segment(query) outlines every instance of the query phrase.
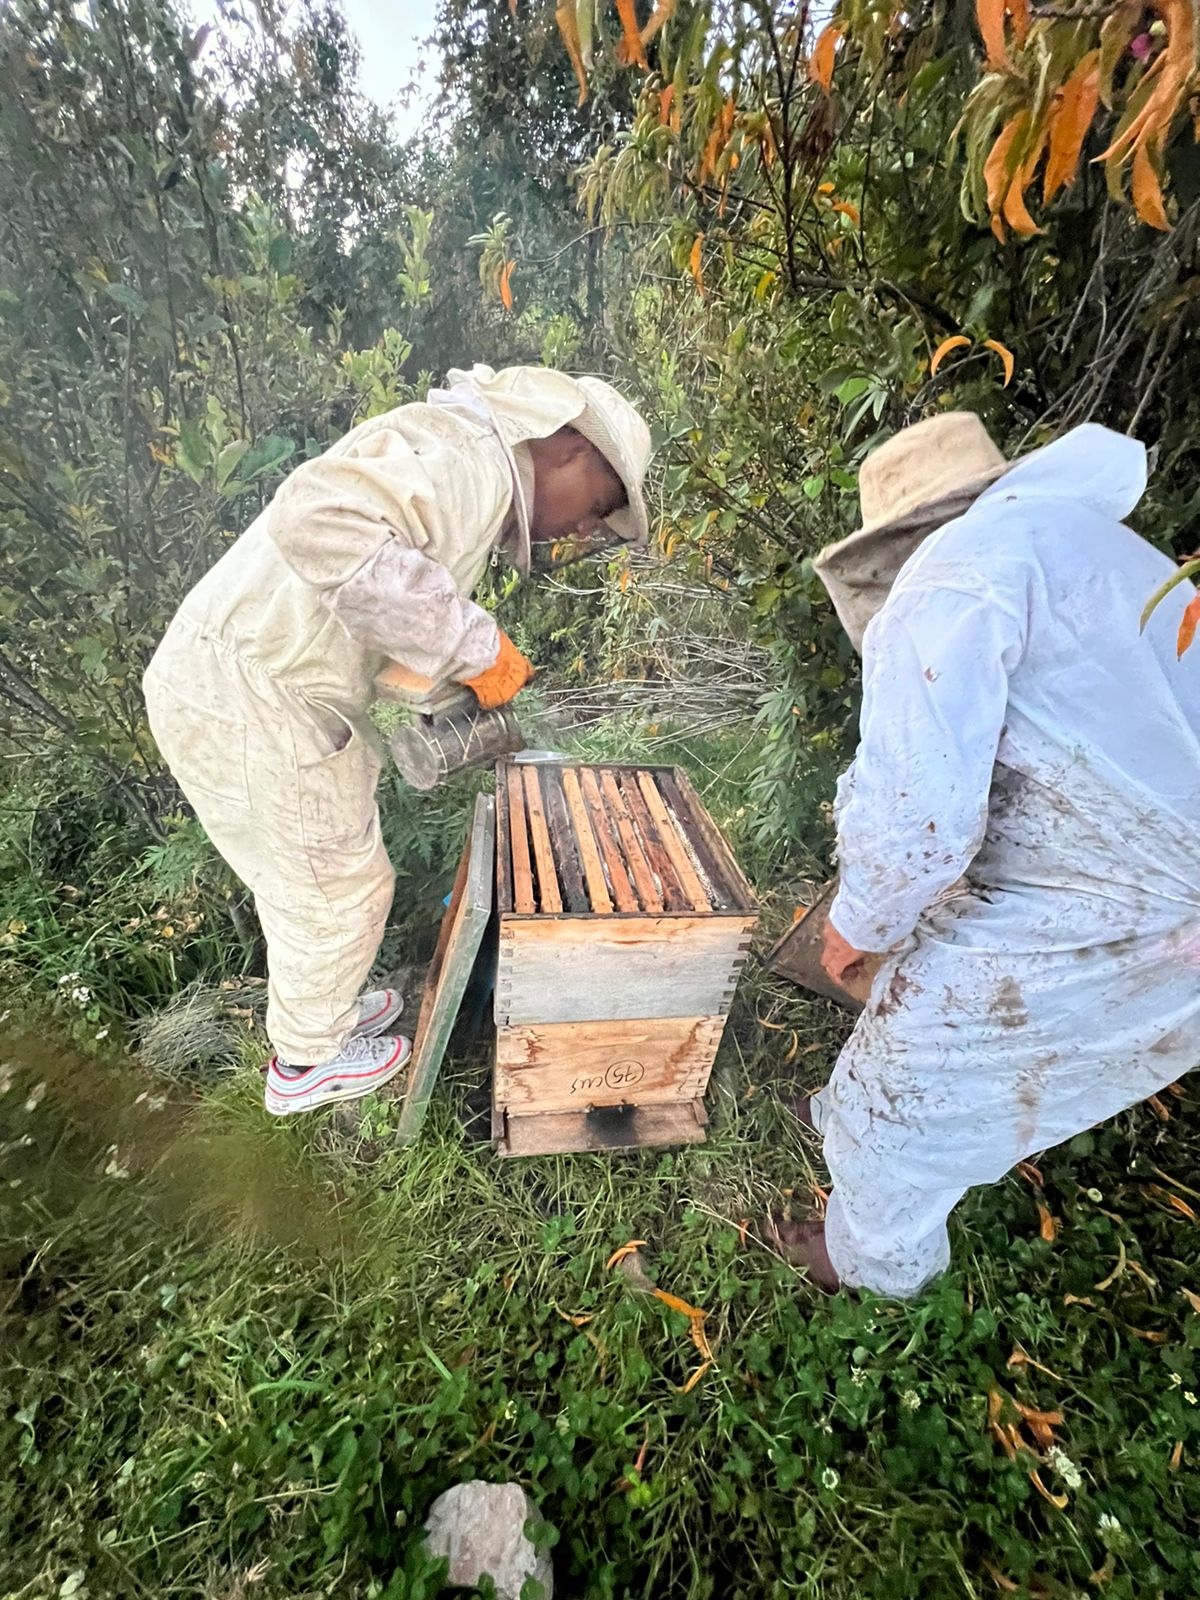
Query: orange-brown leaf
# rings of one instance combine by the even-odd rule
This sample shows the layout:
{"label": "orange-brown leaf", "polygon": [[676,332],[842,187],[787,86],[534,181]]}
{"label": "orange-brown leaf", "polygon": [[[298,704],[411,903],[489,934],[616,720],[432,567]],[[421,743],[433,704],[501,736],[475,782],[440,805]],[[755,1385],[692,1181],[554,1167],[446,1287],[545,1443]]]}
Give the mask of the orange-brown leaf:
{"label": "orange-brown leaf", "polygon": [[1005,0],[977,0],[977,21],[985,47],[986,63],[991,70],[1008,65],[1008,57],[1005,42],[1005,16],[1007,8]]}
{"label": "orange-brown leaf", "polygon": [[555,1306],[555,1310],[562,1320],[577,1328],[582,1328],[594,1319],[594,1313],[584,1314],[574,1314],[563,1312],[560,1307]]}
{"label": "orange-brown leaf", "polygon": [[815,42],[808,66],[809,78],[818,84],[826,95],[830,95],[837,45],[844,31],[841,25],[836,23],[829,23],[822,31]]}
{"label": "orange-brown leaf", "polygon": [[641,41],[644,46],[648,45],[675,12],[677,0],[658,0],[654,10],[641,32]]}
{"label": "orange-brown leaf", "polygon": [[1177,656],[1181,658],[1193,642],[1200,619],[1200,595],[1196,595],[1188,604],[1181,620],[1177,638]]}
{"label": "orange-brown leaf", "polygon": [[1041,1496],[1059,1510],[1065,1509],[1069,1503],[1069,1497],[1065,1494],[1057,1495],[1048,1490],[1042,1481],[1036,1469],[1029,1473],[1030,1480]]}
{"label": "orange-brown leaf", "polygon": [[1075,181],[1086,135],[1095,115],[1100,97],[1100,51],[1095,49],[1083,57],[1061,88],[1052,118],[1050,134],[1050,146],[1043,182],[1043,200],[1048,203],[1062,189]]}
{"label": "orange-brown leaf", "polygon": [[555,15],[560,33],[572,63],[579,86],[578,106],[582,106],[588,98],[588,80],[583,60],[577,20],[575,0],[568,0],[557,8]]}
{"label": "orange-brown leaf", "polygon": [[963,334],[949,337],[941,342],[935,351],[931,360],[930,369],[930,377],[935,377],[946,356],[956,349],[969,346],[972,340]]}
{"label": "orange-brown leaf", "polygon": [[1169,1459],[1169,1469],[1172,1471],[1177,1471],[1182,1461],[1183,1449],[1183,1440],[1181,1439],[1176,1442]]}
{"label": "orange-brown leaf", "polygon": [[846,216],[856,228],[860,226],[861,220],[859,209],[850,202],[836,199],[832,204],[831,210]]}
{"label": "orange-brown leaf", "polygon": [[1016,233],[1026,236],[1036,235],[1042,232],[1028,211],[1024,196],[1031,182],[1047,138],[1047,126],[1043,122],[1032,148],[1016,170],[1006,193],[1002,209],[1004,219]]}
{"label": "orange-brown leaf", "polygon": [[713,1365],[711,1359],[706,1359],[693,1371],[683,1385],[677,1386],[676,1392],[682,1395],[689,1393],[703,1378]]}
{"label": "orange-brown leaf", "polygon": [[616,1250],[610,1257],[606,1263],[605,1270],[610,1270],[622,1260],[646,1245],[648,1241],[642,1240],[631,1240]]}
{"label": "orange-brown leaf", "polygon": [[1132,164],[1132,194],[1135,210],[1140,219],[1149,226],[1161,231],[1170,231],[1170,223],[1166,214],[1161,185],[1152,153],[1146,142],[1142,142],[1135,147]]}
{"label": "orange-brown leaf", "polygon": [[1167,44],[1142,78],[1142,86],[1155,80],[1152,90],[1139,114],[1112,143],[1099,159],[1114,158],[1140,146],[1159,146],[1165,137],[1179,107],[1195,68],[1195,11],[1192,0],[1152,0],[1153,8],[1158,11],[1167,27]]}
{"label": "orange-brown leaf", "polygon": [[1029,111],[1023,111],[1018,113],[1002,128],[989,154],[984,167],[984,177],[989,211],[995,219],[1000,213],[1015,174],[1010,159],[1014,146],[1026,131],[1029,121]]}
{"label": "orange-brown leaf", "polygon": [[691,1318],[703,1317],[707,1314],[702,1310],[677,1297],[664,1290],[656,1288],[653,1292],[655,1296],[670,1309]]}
{"label": "orange-brown leaf", "polygon": [[1014,374],[1015,368],[1015,359],[1011,351],[999,341],[990,339],[984,342],[984,347],[1000,356],[1004,369],[1004,387],[1008,387]]}
{"label": "orange-brown leaf", "polygon": [[698,234],[691,249],[689,257],[689,267],[698,291],[701,295],[705,293],[702,262],[703,234]]}
{"label": "orange-brown leaf", "polygon": [[1193,1311],[1200,1313],[1200,1295],[1185,1288],[1180,1291],[1191,1307]]}
{"label": "orange-brown leaf", "polygon": [[983,1566],[995,1584],[1002,1592],[1011,1593],[1019,1592],[1019,1585],[998,1571],[991,1563],[984,1561]]}
{"label": "orange-brown leaf", "polygon": [[1060,1224],[1044,1204],[1038,1201],[1037,1206],[1040,1221],[1039,1232],[1041,1238],[1048,1243],[1053,1243],[1057,1236]]}
{"label": "orange-brown leaf", "polygon": [[1006,8],[1012,20],[1014,34],[1019,44],[1024,44],[1028,36],[1030,24],[1030,0],[1007,0]]}
{"label": "orange-brown leaf", "polygon": [[659,98],[658,114],[660,125],[668,125],[671,113],[671,109],[675,94],[675,86],[673,82],[666,85]]}
{"label": "orange-brown leaf", "polygon": [[1013,1404],[1024,1420],[1031,1423],[1038,1423],[1053,1427],[1063,1426],[1064,1421],[1064,1414],[1060,1411],[1043,1411],[1032,1408],[1014,1399]]}
{"label": "orange-brown leaf", "polygon": [[635,0],[616,0],[618,15],[622,26],[623,36],[617,52],[619,60],[628,65],[636,63],[648,71],[648,64],[642,42],[641,31],[636,14]]}
{"label": "orange-brown leaf", "polygon": [[513,305],[513,299],[511,289],[511,278],[515,263],[515,259],[509,259],[505,264],[500,274],[498,282],[499,295],[504,308],[511,312]]}

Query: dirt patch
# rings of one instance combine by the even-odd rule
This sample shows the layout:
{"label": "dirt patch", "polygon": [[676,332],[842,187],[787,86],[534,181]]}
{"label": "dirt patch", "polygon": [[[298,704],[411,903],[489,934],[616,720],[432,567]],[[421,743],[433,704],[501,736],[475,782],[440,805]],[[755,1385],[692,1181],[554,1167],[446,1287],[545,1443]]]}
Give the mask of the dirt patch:
{"label": "dirt patch", "polygon": [[1025,1027],[1029,1022],[1029,1014],[1026,1008],[1021,987],[1014,978],[1010,977],[1003,980],[998,989],[996,998],[991,1007],[992,1013],[1002,1028],[1013,1030]]}

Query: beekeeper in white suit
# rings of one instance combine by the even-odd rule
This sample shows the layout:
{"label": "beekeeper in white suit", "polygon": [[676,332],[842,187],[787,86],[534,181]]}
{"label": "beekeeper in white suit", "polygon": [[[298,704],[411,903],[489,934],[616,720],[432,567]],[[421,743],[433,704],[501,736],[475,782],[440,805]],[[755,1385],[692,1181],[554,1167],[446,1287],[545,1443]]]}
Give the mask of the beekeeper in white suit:
{"label": "beekeeper in white suit", "polygon": [[266,1109],[281,1116],[370,1092],[402,1070],[412,1047],[395,1028],[404,1001],[392,990],[361,993],[379,948],[393,893],[393,871],[382,842],[375,793],[382,762],[367,714],[375,677],[390,659],[428,678],[466,683],[485,708],[507,703],[528,681],[533,669],[486,611],[467,599],[495,552],[528,573],[537,546],[564,540],[579,547],[646,543],[648,522],[641,488],[650,453],[650,433],[632,404],[600,379],[526,367],[495,371],[452,371],[446,389],[367,421],[291,474],[262,514],[186,597],[145,675],[145,693],[154,739],[216,848],[254,894],[269,953],[268,1032],[276,1052],[266,1074]]}
{"label": "beekeeper in white suit", "polygon": [[951,1259],[946,1220],[965,1192],[1160,1090],[1200,1062],[1200,647],[1177,658],[1176,635],[1193,586],[1175,588],[1139,632],[1140,612],[1174,566],[1122,523],[1146,489],[1146,452],[1137,441],[1089,424],[1009,467],[973,415],[937,417],[904,431],[866,458],[859,480],[864,527],[815,563],[864,662],[860,752],[838,789],[840,881],[823,958],[827,973],[841,982],[872,954],[886,953],[861,1019],[826,1088],[796,1109],[820,1130],[833,1185],[824,1225],[772,1219],[777,1244],[828,1288],[840,1282],[895,1297],[916,1295]]}

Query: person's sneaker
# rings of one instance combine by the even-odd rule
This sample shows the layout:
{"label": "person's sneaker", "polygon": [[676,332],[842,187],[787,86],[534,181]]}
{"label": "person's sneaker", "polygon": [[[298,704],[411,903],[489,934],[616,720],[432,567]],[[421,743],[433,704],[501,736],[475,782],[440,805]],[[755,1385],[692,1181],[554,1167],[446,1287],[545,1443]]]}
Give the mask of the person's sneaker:
{"label": "person's sneaker", "polygon": [[269,1062],[266,1075],[265,1103],[268,1113],[277,1116],[285,1116],[368,1095],[385,1084],[405,1067],[411,1057],[411,1042],[403,1036],[351,1037],[334,1060],[316,1066],[292,1068],[275,1056]]}
{"label": "person's sneaker", "polygon": [[358,1000],[359,1020],[353,1032],[356,1037],[371,1037],[388,1032],[404,1011],[404,998],[397,989],[388,988],[362,994]]}

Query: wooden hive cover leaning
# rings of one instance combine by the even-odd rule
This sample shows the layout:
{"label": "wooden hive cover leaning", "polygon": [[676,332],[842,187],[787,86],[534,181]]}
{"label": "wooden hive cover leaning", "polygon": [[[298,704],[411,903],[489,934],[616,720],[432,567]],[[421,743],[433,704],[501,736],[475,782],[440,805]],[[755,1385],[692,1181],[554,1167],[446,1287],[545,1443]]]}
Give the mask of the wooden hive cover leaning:
{"label": "wooden hive cover leaning", "polygon": [[501,1153],[515,1155],[697,1141],[705,1136],[704,1092],[758,914],[753,892],[686,775],[679,769],[541,762],[501,764],[497,772],[497,902],[499,918],[493,1129]]}

